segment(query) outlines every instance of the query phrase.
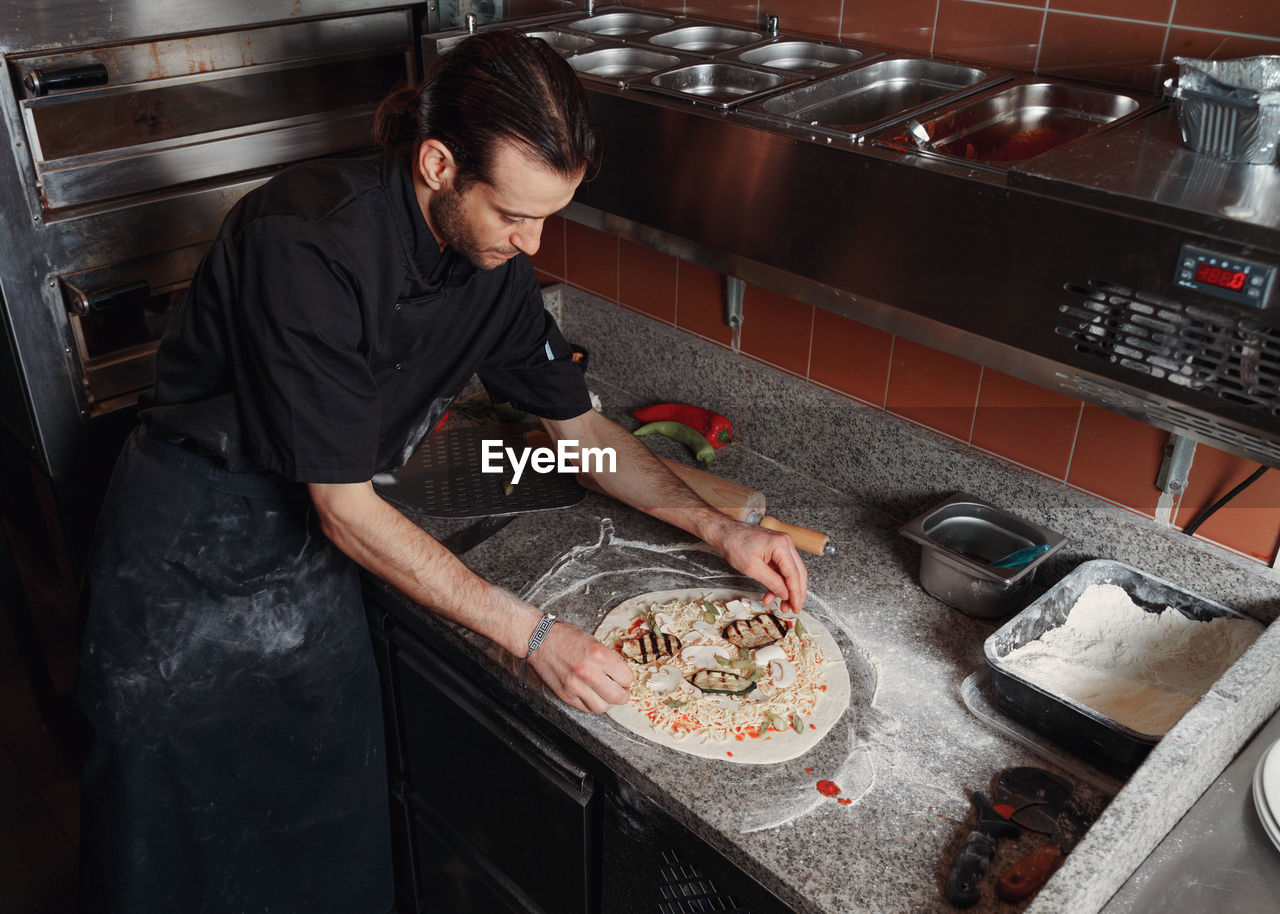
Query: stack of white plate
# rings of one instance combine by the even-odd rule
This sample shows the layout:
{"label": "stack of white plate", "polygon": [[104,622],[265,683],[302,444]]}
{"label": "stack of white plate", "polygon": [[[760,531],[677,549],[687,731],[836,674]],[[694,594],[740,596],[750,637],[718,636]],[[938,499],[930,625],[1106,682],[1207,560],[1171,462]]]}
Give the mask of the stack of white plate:
{"label": "stack of white plate", "polygon": [[1274,845],[1280,850],[1280,741],[1276,741],[1264,752],[1255,770],[1253,781],[1253,793],[1255,806],[1264,829]]}

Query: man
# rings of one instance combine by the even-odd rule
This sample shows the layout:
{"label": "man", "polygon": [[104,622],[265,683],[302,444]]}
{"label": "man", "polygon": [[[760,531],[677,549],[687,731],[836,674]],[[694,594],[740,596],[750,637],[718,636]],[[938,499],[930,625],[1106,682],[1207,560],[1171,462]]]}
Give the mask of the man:
{"label": "man", "polygon": [[379,114],[380,157],[303,165],[286,171],[236,204],[205,258],[159,353],[156,389],[112,477],[90,569],[91,604],[83,658],[82,701],[96,735],[82,777],[85,904],[93,911],[388,911],[392,904],[385,776],[378,686],[360,596],[359,567],[378,575],[424,606],[495,641],[528,664],[567,705],[595,713],[626,700],[631,674],[625,662],[582,630],[544,618],[537,609],[476,576],[432,538],[377,496],[370,477],[404,464],[473,372],[492,394],[540,417],[551,436],[616,450],[619,472],[595,478],[604,491],[719,546],[733,566],[761,581],[783,608],[799,609],[805,600],[806,572],[789,538],[730,520],[700,501],[624,430],[594,411],[567,345],[544,310],[527,256],[536,252],[545,219],[565,206],[599,157],[582,90],[570,68],[545,43],[497,30],[470,38],[437,62],[422,89],[397,92]]}

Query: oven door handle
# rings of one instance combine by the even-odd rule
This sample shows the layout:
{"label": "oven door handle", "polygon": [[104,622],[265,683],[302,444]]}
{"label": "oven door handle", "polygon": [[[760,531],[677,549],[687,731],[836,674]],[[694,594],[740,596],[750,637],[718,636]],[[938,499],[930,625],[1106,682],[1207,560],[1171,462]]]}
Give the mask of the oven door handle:
{"label": "oven door handle", "polygon": [[138,280],[120,285],[94,290],[75,289],[73,299],[76,309],[82,315],[101,313],[122,306],[144,301],[151,297],[151,290],[147,280]]}
{"label": "oven door handle", "polygon": [[88,64],[62,68],[32,68],[28,70],[24,79],[24,85],[34,96],[41,97],[53,91],[65,91],[105,85],[109,83],[109,74],[107,68],[101,63]]}

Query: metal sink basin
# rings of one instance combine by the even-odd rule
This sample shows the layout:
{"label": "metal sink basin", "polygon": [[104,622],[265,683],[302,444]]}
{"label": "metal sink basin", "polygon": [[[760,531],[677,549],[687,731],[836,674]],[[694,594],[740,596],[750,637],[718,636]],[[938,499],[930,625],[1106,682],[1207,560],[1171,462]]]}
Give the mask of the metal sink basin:
{"label": "metal sink basin", "polygon": [[586,51],[567,58],[570,65],[583,76],[623,86],[632,79],[678,66],[692,59],[680,55],[631,46],[601,48]]}
{"label": "metal sink basin", "polygon": [[961,64],[920,58],[897,57],[883,60],[821,78],[752,105],[750,113],[770,121],[849,139],[860,137],[872,128],[1008,77],[1003,71],[986,70]]}
{"label": "metal sink basin", "polygon": [[524,31],[528,37],[542,39],[552,46],[561,56],[568,57],[580,51],[597,46],[599,43],[595,38],[552,28],[534,28]]}
{"label": "metal sink basin", "polygon": [[[1123,94],[1090,88],[1041,82],[1015,85],[945,112],[922,123],[928,136],[925,147],[933,153],[983,163],[1002,165],[1024,161],[1094,132],[1140,110],[1144,103]],[[906,129],[885,130],[886,145],[910,149],[919,147]]]}
{"label": "metal sink basin", "polygon": [[832,68],[851,65],[873,56],[858,48],[806,40],[784,40],[740,51],[732,59],[745,63],[789,71],[806,73],[823,72]]}
{"label": "metal sink basin", "polygon": [[639,11],[625,10],[619,10],[602,13],[570,22],[566,27],[579,31],[602,36],[625,38],[666,28],[674,24],[676,20],[669,16]]}
{"label": "metal sink basin", "polygon": [[691,24],[681,26],[647,38],[648,43],[655,46],[693,53],[714,54],[757,42],[764,38],[764,34],[753,30],[708,24],[702,25]]}
{"label": "metal sink basin", "polygon": [[726,109],[771,92],[798,79],[783,74],[726,62],[706,61],[673,69],[631,84],[633,88],[646,90],[722,109]]}

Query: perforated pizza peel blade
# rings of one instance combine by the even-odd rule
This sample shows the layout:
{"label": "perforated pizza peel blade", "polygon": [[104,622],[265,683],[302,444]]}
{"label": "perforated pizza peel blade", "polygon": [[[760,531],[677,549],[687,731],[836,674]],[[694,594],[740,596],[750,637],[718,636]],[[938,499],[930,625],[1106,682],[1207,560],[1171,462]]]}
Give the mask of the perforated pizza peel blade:
{"label": "perforated pizza peel blade", "polygon": [[394,481],[381,488],[384,494],[432,517],[457,518],[514,514],[576,505],[585,499],[587,492],[578,482],[576,473],[537,473],[527,464],[518,484],[507,487],[514,475],[510,463],[503,457],[503,473],[483,473],[484,441],[502,441],[502,447],[522,451],[530,446],[523,437],[533,427],[523,424],[444,427],[432,432],[403,468],[392,475]]}

